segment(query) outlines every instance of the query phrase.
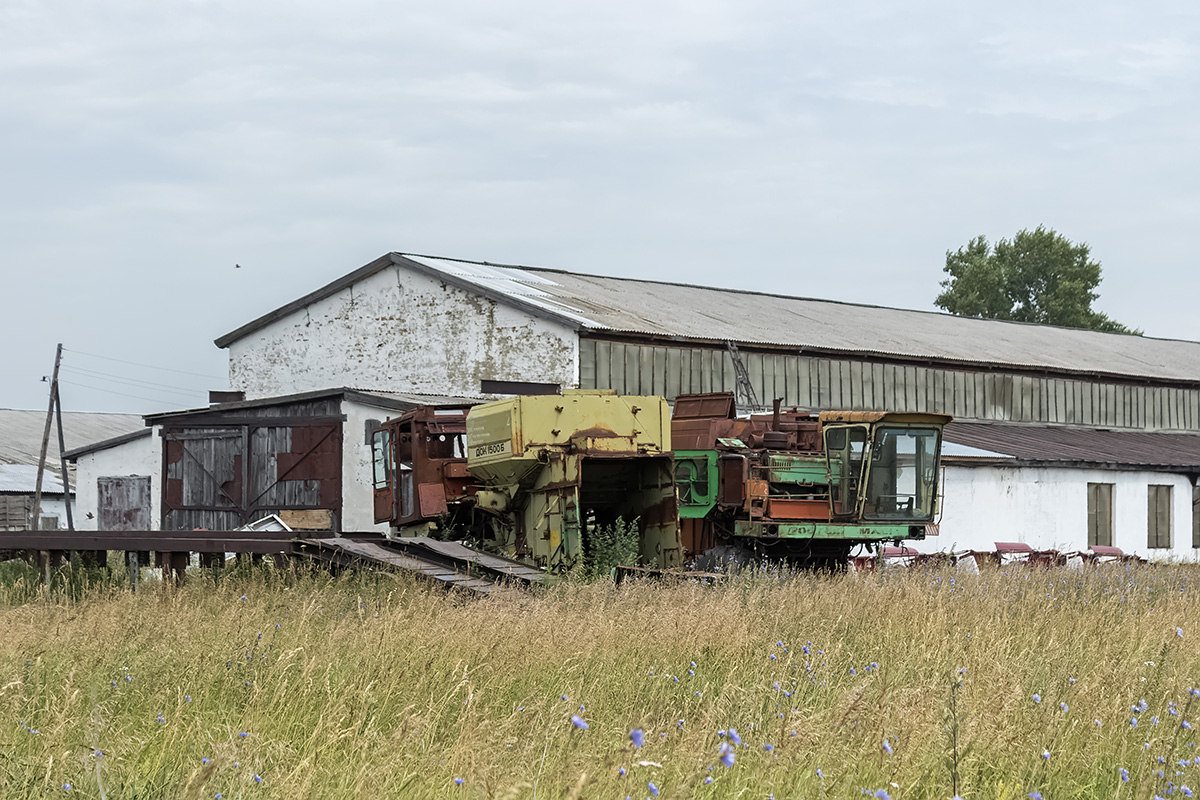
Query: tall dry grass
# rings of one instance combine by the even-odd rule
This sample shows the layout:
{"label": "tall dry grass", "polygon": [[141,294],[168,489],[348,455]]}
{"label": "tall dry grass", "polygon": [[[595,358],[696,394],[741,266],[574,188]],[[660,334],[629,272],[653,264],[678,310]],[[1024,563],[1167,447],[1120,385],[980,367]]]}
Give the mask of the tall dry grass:
{"label": "tall dry grass", "polygon": [[[1200,724],[1200,702],[1188,690],[1200,684],[1198,574],[1182,567],[1084,572],[911,573],[827,578],[760,571],[720,585],[564,584],[539,597],[513,592],[483,602],[450,596],[404,577],[282,578],[267,572],[208,579],[193,575],[182,590],[144,588],[137,596],[110,585],[43,593],[18,578],[0,591],[0,798],[64,794],[114,798],[481,797],[646,797],[653,782],[661,797],[857,797],[882,791],[893,797],[1152,797],[1200,785],[1195,733],[1181,723]],[[717,760],[732,728],[742,740],[731,768]],[[632,728],[646,733],[641,750],[629,741]]]}

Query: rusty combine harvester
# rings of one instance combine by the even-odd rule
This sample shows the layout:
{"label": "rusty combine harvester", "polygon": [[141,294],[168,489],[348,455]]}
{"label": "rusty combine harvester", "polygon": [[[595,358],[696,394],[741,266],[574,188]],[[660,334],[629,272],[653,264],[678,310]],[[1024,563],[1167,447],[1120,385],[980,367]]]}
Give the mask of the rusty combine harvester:
{"label": "rusty combine harvester", "polygon": [[712,567],[725,560],[776,557],[825,568],[843,569],[852,547],[924,537],[937,512],[941,431],[948,419],[946,415],[791,411],[737,418],[732,393],[677,397],[673,418],[664,398],[620,396],[610,392],[569,390],[560,395],[518,397],[470,407],[418,408],[380,426],[374,434],[375,520],[390,523],[393,538],[448,536],[555,572],[579,565],[593,532],[620,522],[637,525],[642,566],[668,570],[694,560]]}
{"label": "rusty combine harvester", "polygon": [[811,566],[842,569],[853,547],[924,538],[936,516],[939,487],[941,434],[949,415],[869,412],[782,412],[777,400],[772,414],[736,418],[733,395],[723,393],[677,397],[672,428],[676,483],[679,490],[681,526],[685,548],[708,567],[727,559],[776,557]]}
{"label": "rusty combine harvester", "polygon": [[374,434],[375,520],[390,523],[393,537],[446,536],[470,540],[480,548],[526,561],[553,572],[566,571],[581,563],[587,540],[598,528],[623,523],[637,525],[642,563],[660,568],[678,567],[683,563],[672,469],[669,407],[662,397],[620,396],[610,392],[566,390],[562,395],[524,396],[464,408],[418,408],[383,424]]}

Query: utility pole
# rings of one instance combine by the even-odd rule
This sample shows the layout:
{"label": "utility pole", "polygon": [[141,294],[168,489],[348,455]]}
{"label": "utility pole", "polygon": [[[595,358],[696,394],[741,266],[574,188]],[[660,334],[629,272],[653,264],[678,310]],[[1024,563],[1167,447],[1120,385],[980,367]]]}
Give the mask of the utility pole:
{"label": "utility pole", "polygon": [[42,440],[36,482],[32,524],[31,529],[36,531],[40,529],[42,487],[51,426],[54,418],[54,412],[57,399],[58,376],[62,352],[62,344],[58,342],[51,384],[49,404]]}
{"label": "utility pole", "polygon": [[62,421],[62,404],[58,387],[56,383],[53,389],[57,431],[60,454],[60,465],[68,530],[74,533],[75,529],[73,522],[70,479],[68,469],[68,462],[65,455],[66,451]]}

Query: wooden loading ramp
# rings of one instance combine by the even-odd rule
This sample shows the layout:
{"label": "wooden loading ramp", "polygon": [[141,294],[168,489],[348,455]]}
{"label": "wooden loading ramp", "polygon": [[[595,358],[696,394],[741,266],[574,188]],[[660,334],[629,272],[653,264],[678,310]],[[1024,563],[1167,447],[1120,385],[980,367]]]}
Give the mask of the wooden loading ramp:
{"label": "wooden loading ramp", "polygon": [[294,540],[295,554],[343,568],[378,568],[412,572],[445,585],[477,594],[488,594],[506,583],[525,587],[544,584],[546,573],[515,561],[475,551],[457,543],[418,537],[389,540],[382,537],[341,536],[328,538],[307,538]]}

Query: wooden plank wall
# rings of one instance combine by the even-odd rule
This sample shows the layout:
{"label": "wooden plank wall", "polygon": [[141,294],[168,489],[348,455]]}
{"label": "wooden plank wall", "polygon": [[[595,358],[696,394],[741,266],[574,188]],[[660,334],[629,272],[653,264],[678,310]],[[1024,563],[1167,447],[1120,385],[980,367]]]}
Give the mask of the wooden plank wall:
{"label": "wooden plank wall", "polygon": [[[783,397],[785,405],[808,409],[877,410],[948,413],[960,420],[1024,422],[1141,430],[1200,431],[1200,390],[1184,387],[1151,386],[869,362],[810,356],[741,350],[742,356],[759,400],[768,406],[772,398]],[[654,346],[584,338],[580,343],[580,387],[613,389],[623,394],[663,395],[670,399],[682,393],[733,391],[736,383],[731,356],[724,349],[680,346]]]}

